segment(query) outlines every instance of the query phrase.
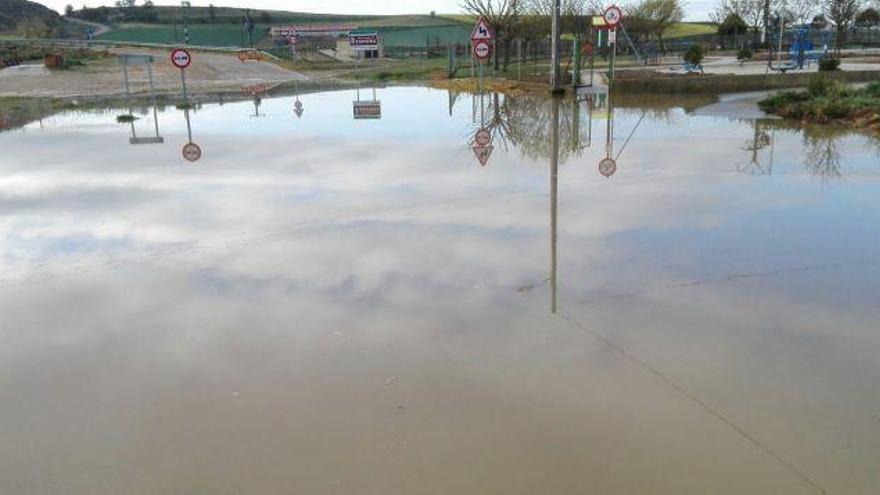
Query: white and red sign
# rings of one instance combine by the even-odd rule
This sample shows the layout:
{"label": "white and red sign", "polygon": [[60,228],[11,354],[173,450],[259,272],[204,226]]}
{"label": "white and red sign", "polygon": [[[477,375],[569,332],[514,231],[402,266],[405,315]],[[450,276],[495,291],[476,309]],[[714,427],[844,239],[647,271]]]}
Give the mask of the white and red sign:
{"label": "white and red sign", "polygon": [[262,54],[259,50],[251,49],[244,49],[238,51],[238,59],[243,63],[247,61],[262,61]]}
{"label": "white and red sign", "polygon": [[182,70],[187,68],[192,62],[192,57],[189,51],[185,49],[179,48],[172,51],[170,57],[172,64],[176,67]]}
{"label": "white and red sign", "polygon": [[486,166],[488,162],[494,148],[494,147],[490,145],[488,146],[474,146],[473,150],[481,166]]}
{"label": "white and red sign", "polygon": [[617,165],[614,159],[610,157],[607,157],[600,161],[598,167],[599,172],[606,178],[610,177],[615,174],[617,169]]}
{"label": "white and red sign", "polygon": [[480,18],[474,28],[471,34],[470,38],[472,42],[476,42],[481,40],[486,41],[491,41],[495,39],[495,34],[487,22],[482,18]]}
{"label": "white and red sign", "polygon": [[378,32],[373,31],[371,32],[351,32],[349,35],[349,43],[354,50],[359,51],[367,51],[378,50],[379,44],[379,37]]}
{"label": "white and red sign", "polygon": [[472,53],[475,58],[480,61],[484,61],[489,59],[491,55],[492,51],[491,45],[489,41],[483,40],[478,40],[473,42],[472,49]]}
{"label": "white and red sign", "polygon": [[474,140],[475,145],[479,147],[483,147],[488,146],[491,142],[491,134],[486,128],[482,128],[477,131],[475,135]]}
{"label": "white and red sign", "polygon": [[202,155],[202,151],[200,147],[195,143],[190,142],[183,146],[182,151],[182,155],[184,159],[190,162],[196,162],[200,159]]}
{"label": "white and red sign", "polygon": [[623,18],[623,14],[621,8],[615,5],[612,5],[605,10],[603,14],[604,19],[607,25],[612,28],[616,26],[621,22]]}

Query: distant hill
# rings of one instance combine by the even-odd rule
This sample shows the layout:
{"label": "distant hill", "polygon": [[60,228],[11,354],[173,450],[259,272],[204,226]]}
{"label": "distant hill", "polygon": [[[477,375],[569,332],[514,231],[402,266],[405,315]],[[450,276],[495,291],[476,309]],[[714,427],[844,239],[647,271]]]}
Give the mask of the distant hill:
{"label": "distant hill", "polygon": [[60,15],[54,11],[40,4],[26,0],[0,0],[0,32],[16,32],[23,35],[39,37],[53,35],[63,28],[63,21]]}

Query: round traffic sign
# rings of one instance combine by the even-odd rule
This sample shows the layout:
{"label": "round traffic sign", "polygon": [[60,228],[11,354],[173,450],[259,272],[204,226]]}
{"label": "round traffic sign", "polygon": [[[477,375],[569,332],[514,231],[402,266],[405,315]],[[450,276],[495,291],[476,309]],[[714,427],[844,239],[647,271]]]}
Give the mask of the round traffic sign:
{"label": "round traffic sign", "polygon": [[478,40],[474,41],[472,51],[475,58],[481,61],[485,61],[490,57],[491,53],[491,47],[490,43],[486,40]]}
{"label": "round traffic sign", "polygon": [[190,142],[185,145],[182,149],[182,154],[183,158],[190,162],[196,162],[200,159],[202,155],[202,151],[200,147],[195,143]]}
{"label": "round traffic sign", "polygon": [[192,59],[190,52],[185,49],[179,48],[172,51],[170,58],[173,65],[180,69],[184,69],[188,67],[191,63]]}
{"label": "round traffic sign", "polygon": [[599,162],[598,169],[601,174],[606,177],[611,177],[615,173],[617,169],[617,165],[614,159],[607,157]]}
{"label": "round traffic sign", "polygon": [[491,143],[491,135],[489,131],[485,128],[481,128],[476,132],[475,136],[474,141],[477,146],[484,147]]}
{"label": "round traffic sign", "polygon": [[606,9],[603,15],[604,19],[606,23],[609,27],[613,27],[619,24],[623,18],[623,14],[621,9],[614,4]]}

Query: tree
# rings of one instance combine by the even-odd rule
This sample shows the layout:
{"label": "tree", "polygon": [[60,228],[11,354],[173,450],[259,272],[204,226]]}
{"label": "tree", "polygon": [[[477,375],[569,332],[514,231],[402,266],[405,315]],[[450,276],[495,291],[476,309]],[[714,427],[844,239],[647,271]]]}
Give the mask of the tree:
{"label": "tree", "polygon": [[795,24],[801,25],[808,24],[815,14],[817,9],[815,0],[788,0],[786,3],[786,9],[793,20]]}
{"label": "tree", "polygon": [[[594,12],[594,8],[588,0],[560,0],[561,8],[561,17],[563,29],[568,31],[573,32],[578,28],[579,21],[585,18],[589,13]],[[542,24],[546,26],[546,32],[549,33],[552,20],[554,4],[554,0],[521,0],[521,13],[533,16]]]}
{"label": "tree", "polygon": [[[520,0],[461,0],[461,7],[467,13],[477,17],[482,17],[497,36],[496,45],[504,46],[506,54],[509,50],[509,42],[513,31],[519,19],[519,7]],[[496,70],[500,67],[497,49],[494,54],[494,65]]]}
{"label": "tree", "polygon": [[216,9],[214,5],[215,4],[209,4],[208,9],[209,14],[209,18],[212,22],[216,20]]}
{"label": "tree", "polygon": [[861,26],[868,27],[880,25],[880,12],[872,7],[870,7],[859,13],[855,20],[856,25]]}
{"label": "tree", "polygon": [[72,17],[74,12],[74,7],[70,4],[65,5],[64,14],[67,17]]}
{"label": "tree", "polygon": [[824,0],[822,7],[823,13],[827,19],[833,23],[836,30],[835,51],[839,54],[842,48],[848,26],[852,23],[859,10],[861,4],[861,0]]}
{"label": "tree", "polygon": [[656,39],[660,41],[661,47],[664,47],[663,34],[672,25],[681,21],[684,16],[683,8],[679,0],[639,0],[626,6],[625,25],[628,33],[647,39]]}
{"label": "tree", "polygon": [[744,33],[748,31],[748,26],[743,18],[738,13],[729,13],[718,27],[717,30],[721,36],[732,36],[736,40],[740,33]]}

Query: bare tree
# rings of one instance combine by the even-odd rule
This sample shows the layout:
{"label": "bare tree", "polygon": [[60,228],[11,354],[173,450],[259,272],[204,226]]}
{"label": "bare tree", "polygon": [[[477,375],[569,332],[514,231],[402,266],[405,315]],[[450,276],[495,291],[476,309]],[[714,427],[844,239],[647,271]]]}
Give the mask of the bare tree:
{"label": "bare tree", "polygon": [[[488,23],[490,28],[495,32],[497,37],[496,44],[504,47],[506,56],[509,51],[510,36],[519,18],[521,0],[461,0],[461,8],[467,13],[477,17],[481,17]],[[495,49],[494,58],[495,70],[499,67],[498,51]]]}
{"label": "bare tree", "polygon": [[822,11],[826,18],[832,22],[835,26],[836,30],[835,51],[839,55],[845,40],[847,29],[852,22],[859,11],[861,6],[861,0],[824,0],[822,4]]}
{"label": "bare tree", "polygon": [[809,23],[817,12],[819,10],[815,0],[788,0],[786,3],[788,10],[795,23],[801,25]]}

